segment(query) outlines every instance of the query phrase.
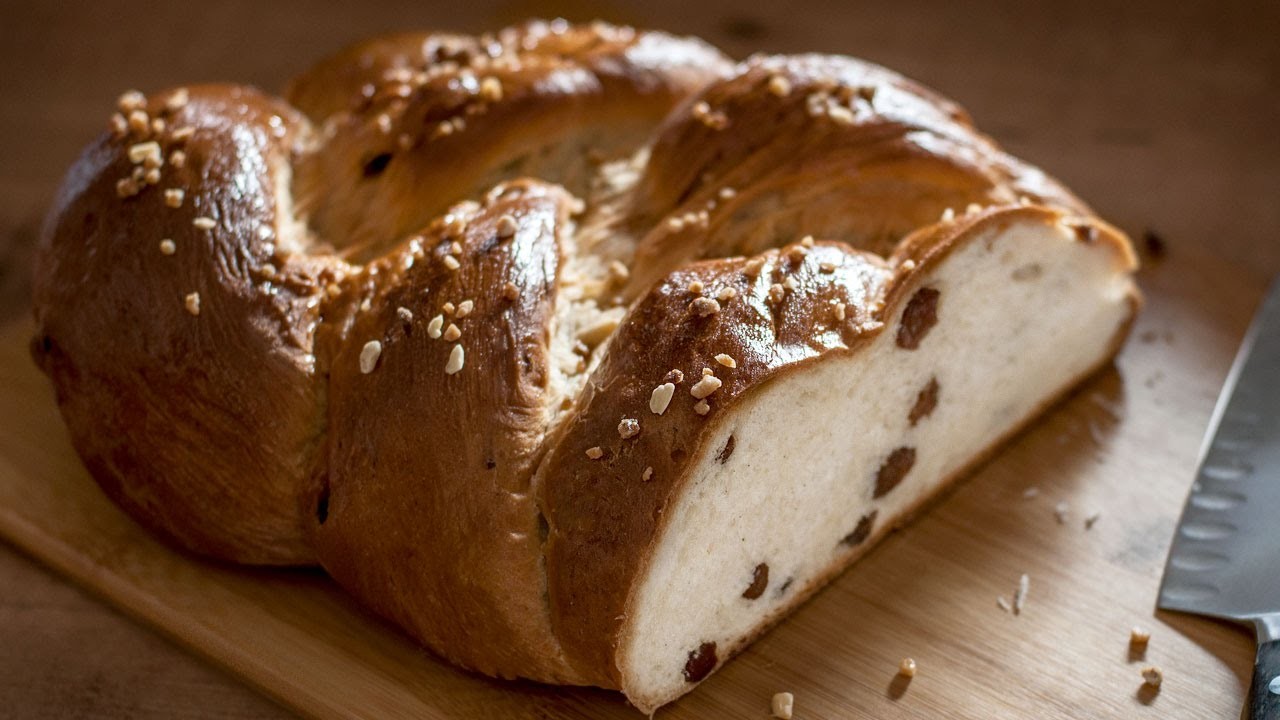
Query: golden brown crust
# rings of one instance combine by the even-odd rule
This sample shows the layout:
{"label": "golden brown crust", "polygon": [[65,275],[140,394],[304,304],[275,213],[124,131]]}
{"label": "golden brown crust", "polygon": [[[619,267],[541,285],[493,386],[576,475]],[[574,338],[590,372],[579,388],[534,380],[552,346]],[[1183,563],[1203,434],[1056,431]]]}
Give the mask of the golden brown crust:
{"label": "golden brown crust", "polygon": [[[342,263],[290,256],[276,237],[280,206],[276,193],[276,164],[285,162],[300,127],[299,117],[286,106],[251,90],[230,86],[190,87],[187,104],[175,111],[161,110],[173,93],[160,93],[146,100],[152,119],[164,119],[166,131],[101,137],[83,155],[58,196],[38,252],[34,296],[38,334],[34,346],[38,363],[52,379],[75,446],[106,493],[153,529],[198,552],[241,562],[280,564],[310,563],[298,493],[312,471],[322,427],[324,389],[315,376],[311,331],[317,319],[316,295],[328,275],[342,272]],[[116,184],[155,162],[143,158],[151,141],[164,159],[159,180],[122,199]],[[183,192],[178,204],[166,190]]]}
{"label": "golden brown crust", "polygon": [[318,125],[339,113],[356,113],[370,107],[380,86],[386,87],[389,73],[394,72],[399,77],[401,67],[410,72],[418,65],[432,66],[451,61],[465,63],[471,54],[478,52],[480,41],[473,36],[442,32],[403,32],[378,36],[357,42],[317,62],[290,82],[284,93],[287,101]]}
{"label": "golden brown crust", "polygon": [[[401,241],[408,217],[423,225],[438,206],[478,187],[467,172],[487,173],[478,152],[457,144],[447,155],[419,152],[413,163],[434,169],[386,192],[379,204],[341,186],[342,173],[322,178],[308,171],[347,154],[376,154],[380,144],[359,132],[399,101],[377,95],[393,84],[389,71],[424,62],[437,72],[406,104],[427,116],[471,107],[472,90],[482,67],[507,80],[505,105],[475,122],[475,141],[504,147],[501,136],[530,112],[555,125],[557,141],[572,135],[574,113],[586,109],[650,127],[678,100],[727,67],[722,55],[702,42],[602,25],[572,26],[536,22],[489,37],[411,34],[372,40],[324,62],[293,85],[293,102],[330,129],[320,131],[289,105],[242,86],[212,85],[121,99],[120,130],[97,141],[74,168],[56,205],[37,261],[35,307],[41,333],[34,344],[37,360],[53,379],[77,447],[106,491],[145,523],[198,553],[252,563],[307,563],[314,559],[302,533],[312,509],[301,505],[323,451],[327,358],[342,348],[352,315],[351,285],[340,281],[354,269],[327,249],[360,246],[360,237],[324,233],[323,213],[307,227],[296,216],[306,211],[308,176],[326,184],[325,211],[396,220],[374,247],[348,253],[364,260]],[[551,132],[533,122],[529,132]]]}
{"label": "golden brown crust", "polygon": [[1085,214],[1085,206],[1050,177],[1006,154],[973,128],[966,113],[953,103],[884,68],[847,57],[808,55],[754,59],[743,64],[731,78],[713,84],[670,116],[659,131],[632,210],[632,223],[648,231],[637,250],[629,291],[639,293],[672,268],[694,258],[755,253],[805,235],[838,240],[887,256],[907,233],[937,220],[948,207],[960,213],[969,205],[1013,204],[1020,198]]}
{"label": "golden brown crust", "polygon": [[[754,390],[782,371],[802,366],[824,355],[857,347],[881,326],[872,316],[890,272],[878,257],[856,252],[840,244],[820,243],[807,247],[798,243],[757,257],[707,261],[672,273],[633,307],[584,393],[573,418],[539,470],[539,499],[548,522],[547,569],[554,628],[577,670],[593,684],[617,688],[620,679],[612,650],[634,579],[649,551],[665,507],[682,487],[685,466],[699,454],[700,446],[743,393]],[[704,415],[697,408],[704,367],[722,384],[703,399],[710,405]],[[661,415],[651,406],[654,390],[668,381],[676,387]],[[624,439],[616,429],[623,418],[637,419],[640,433]],[[719,311],[701,316],[701,300],[715,300]],[[732,369],[715,358],[721,354],[732,358]],[[597,460],[586,454],[593,447],[604,452]]]}
{"label": "golden brown crust", "polygon": [[[401,34],[360,43],[322,62],[291,84],[288,105],[241,86],[209,86],[122,101],[121,129],[91,146],[72,172],[52,212],[37,262],[35,357],[53,381],[74,442],[103,489],[141,522],[196,552],[246,563],[320,563],[360,599],[453,662],[493,675],[619,687],[618,634],[669,508],[726,411],[784,374],[867,344],[909,301],[920,277],[985,228],[1027,219],[1073,226],[1080,241],[1107,249],[1120,276],[1136,266],[1128,241],[1052,179],[1002,152],[951,102],[877,65],[828,56],[753,58],[732,71],[723,55],[703,42],[600,24],[576,25],[533,22],[491,35]],[[658,129],[639,185],[614,188],[601,247],[639,242],[622,300],[638,298],[618,331],[600,331],[582,355],[604,340],[603,357],[581,393],[560,396],[552,341],[594,277],[567,293],[566,266],[577,199],[600,160],[638,149]],[[520,179],[498,186],[479,202],[463,200],[525,173],[559,184]],[[609,275],[616,291],[629,271]]]}
{"label": "golden brown crust", "polygon": [[631,153],[677,102],[730,69],[720,52],[700,41],[599,23],[575,26],[561,22],[531,23],[470,42],[449,35],[444,43],[426,34],[365,43],[322,63],[316,77],[295,83],[293,94],[309,107],[331,109],[310,98],[345,66],[362,67],[358,77],[336,75],[338,93],[348,94],[353,84],[364,88],[346,111],[326,116],[325,150],[305,156],[298,170],[299,207],[311,214],[315,228],[343,248],[371,244],[374,252],[438,214],[449,204],[481,192],[500,181],[527,174],[562,184],[580,196],[585,190],[588,171],[598,160]]}
{"label": "golden brown crust", "polygon": [[[354,319],[345,347],[335,355],[331,373],[329,473],[320,499],[314,540],[323,566],[344,586],[452,662],[492,675],[564,682],[580,681],[568,668],[551,633],[543,597],[539,518],[529,485],[550,417],[549,327],[558,289],[560,242],[573,200],[559,188],[528,182],[499,190],[484,207],[468,202],[449,213],[467,224],[456,238],[440,223],[369,269],[353,283],[369,287],[367,308]],[[513,299],[492,291],[509,283],[519,288]],[[516,220],[515,236],[503,237],[504,217]],[[463,348],[462,364],[450,373],[455,348]],[[459,261],[456,270],[446,265],[449,256]],[[379,343],[376,353],[365,350],[369,342]]]}

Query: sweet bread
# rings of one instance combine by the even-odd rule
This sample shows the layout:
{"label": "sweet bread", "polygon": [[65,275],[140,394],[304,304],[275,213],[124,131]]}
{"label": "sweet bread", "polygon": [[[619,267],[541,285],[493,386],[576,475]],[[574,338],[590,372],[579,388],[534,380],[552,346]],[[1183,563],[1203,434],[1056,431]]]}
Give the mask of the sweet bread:
{"label": "sweet bread", "polygon": [[835,56],[754,57],[736,65],[703,41],[615,26],[533,22],[490,35],[404,34],[367,41],[325,60],[292,83],[283,100],[241,85],[204,85],[122,97],[109,129],[75,162],[51,211],[36,260],[34,357],[51,379],[74,445],[105,492],[141,523],[187,550],[223,560],[266,565],[319,564],[358,599],[452,662],[494,676],[620,689],[643,712],[680,697],[1118,351],[1139,304],[1130,242],[1049,176],[1001,151],[954,103],[877,65]]}

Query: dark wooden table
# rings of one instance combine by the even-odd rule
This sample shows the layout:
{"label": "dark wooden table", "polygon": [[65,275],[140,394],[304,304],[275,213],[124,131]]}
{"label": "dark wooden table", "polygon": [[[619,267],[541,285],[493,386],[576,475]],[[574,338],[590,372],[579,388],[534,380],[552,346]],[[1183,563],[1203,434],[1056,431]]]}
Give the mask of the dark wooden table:
{"label": "dark wooden table", "polygon": [[[1147,0],[1092,7],[1064,2],[1012,2],[977,8],[958,3],[873,0],[854,7],[839,3],[693,3],[686,0],[656,0],[640,4],[480,0],[444,6],[398,0],[371,7],[358,3],[248,0],[169,6],[102,0],[91,3],[5,3],[0,9],[0,69],[0,321],[26,312],[28,260],[47,202],[81,146],[102,129],[116,94],[130,86],[146,90],[200,80],[236,80],[275,89],[310,61],[350,40],[390,29],[432,27],[479,31],[532,15],[603,18],[701,35],[733,54],[816,50],[854,54],[886,64],[952,95],[970,109],[980,125],[1015,153],[1051,170],[1111,220],[1139,238],[1159,236],[1172,254],[1197,245],[1212,248],[1241,269],[1242,282],[1257,285],[1280,268],[1280,4],[1171,3]],[[0,709],[17,717],[277,717],[288,713],[233,679],[130,621],[8,547],[0,544]]]}

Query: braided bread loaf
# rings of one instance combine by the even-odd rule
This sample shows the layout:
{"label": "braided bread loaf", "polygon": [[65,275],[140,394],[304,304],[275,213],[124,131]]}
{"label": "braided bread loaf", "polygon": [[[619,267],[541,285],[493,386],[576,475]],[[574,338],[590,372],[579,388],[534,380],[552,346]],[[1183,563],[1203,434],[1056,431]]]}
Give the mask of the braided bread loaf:
{"label": "braided bread loaf", "polygon": [[885,69],[841,56],[756,57],[736,66],[704,42],[606,25],[572,26],[556,20],[479,37],[404,33],[345,49],[296,80],[282,101],[241,85],[209,85],[120,98],[120,114],[74,165],[52,209],[36,262],[34,357],[52,380],[75,446],[103,490],[140,522],[184,548],[227,561],[275,565],[319,563],[346,589],[450,661],[489,675],[617,688],[646,713],[682,695],[1118,350],[1138,304],[1130,243],[1051,178],[999,150],[956,105]]}

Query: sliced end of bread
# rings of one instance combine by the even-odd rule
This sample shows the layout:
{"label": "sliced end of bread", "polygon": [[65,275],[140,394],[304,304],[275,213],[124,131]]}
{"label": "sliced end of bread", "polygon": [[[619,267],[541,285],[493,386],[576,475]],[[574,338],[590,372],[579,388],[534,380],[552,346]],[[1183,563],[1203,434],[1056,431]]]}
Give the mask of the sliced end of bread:
{"label": "sliced end of bread", "polygon": [[[868,299],[879,325],[848,346],[833,345],[795,361],[777,363],[694,426],[668,442],[690,449],[668,491],[628,510],[651,518],[652,536],[634,558],[604,560],[629,566],[626,597],[614,596],[595,610],[618,621],[595,642],[614,648],[616,680],[633,704],[646,713],[680,696],[845,568],[884,535],[1115,353],[1139,301],[1130,277],[1133,258],[1122,238],[1103,225],[1037,207],[1008,207],[974,214],[928,228],[908,239],[890,262],[894,274],[881,297]],[[560,609],[562,625],[577,623],[594,600],[580,592],[569,595],[578,605]],[[552,538],[567,529],[552,505]],[[582,553],[577,573],[591,574],[592,554]],[[796,294],[821,292],[819,287],[801,283]],[[552,596],[557,599],[555,556],[552,550]],[[639,495],[623,491],[631,504]]]}

